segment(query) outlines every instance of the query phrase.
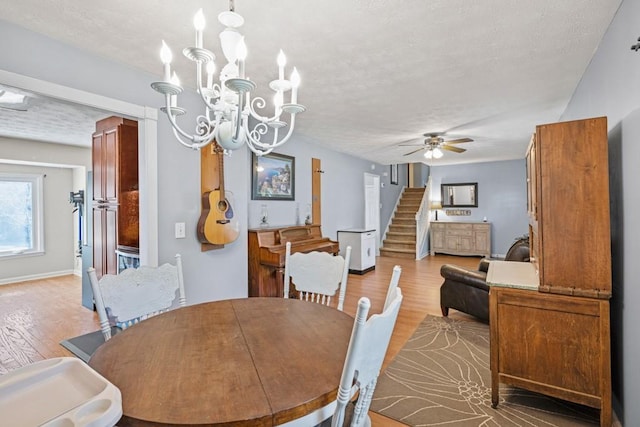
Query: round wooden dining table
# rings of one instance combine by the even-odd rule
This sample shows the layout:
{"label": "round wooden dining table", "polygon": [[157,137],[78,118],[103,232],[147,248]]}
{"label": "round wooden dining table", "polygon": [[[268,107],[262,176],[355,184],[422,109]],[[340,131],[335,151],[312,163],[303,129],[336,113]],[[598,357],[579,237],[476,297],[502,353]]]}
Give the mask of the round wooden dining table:
{"label": "round wooden dining table", "polygon": [[353,324],[353,318],[334,308],[300,300],[277,298],[247,298],[198,304],[173,310],[141,322],[116,335],[100,347],[90,359],[89,365],[120,389],[122,396],[123,416],[118,426],[177,425],[273,426],[298,418],[324,406],[335,400]]}

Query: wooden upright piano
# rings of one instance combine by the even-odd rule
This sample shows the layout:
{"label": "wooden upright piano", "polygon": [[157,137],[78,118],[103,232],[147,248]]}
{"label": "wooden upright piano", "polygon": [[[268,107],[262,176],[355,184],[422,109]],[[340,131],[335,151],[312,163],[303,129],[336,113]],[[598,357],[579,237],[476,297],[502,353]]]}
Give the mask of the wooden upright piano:
{"label": "wooden upright piano", "polygon": [[292,243],[292,253],[318,251],[331,253],[335,255],[339,252],[339,243],[322,236],[320,225],[305,225],[301,226],[295,226],[272,228],[248,229],[248,255],[249,297],[283,297],[283,277],[285,262],[285,248],[287,241]]}

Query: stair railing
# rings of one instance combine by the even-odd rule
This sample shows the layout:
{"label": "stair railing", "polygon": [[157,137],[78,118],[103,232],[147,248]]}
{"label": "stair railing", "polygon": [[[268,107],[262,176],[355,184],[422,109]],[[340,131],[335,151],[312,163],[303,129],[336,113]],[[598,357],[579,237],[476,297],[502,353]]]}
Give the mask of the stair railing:
{"label": "stair railing", "polygon": [[431,177],[429,177],[428,181],[427,181],[419,209],[418,210],[415,215],[416,227],[416,246],[415,250],[416,256],[416,260],[420,260],[429,254],[428,245],[428,238],[430,227],[430,204],[431,182]]}

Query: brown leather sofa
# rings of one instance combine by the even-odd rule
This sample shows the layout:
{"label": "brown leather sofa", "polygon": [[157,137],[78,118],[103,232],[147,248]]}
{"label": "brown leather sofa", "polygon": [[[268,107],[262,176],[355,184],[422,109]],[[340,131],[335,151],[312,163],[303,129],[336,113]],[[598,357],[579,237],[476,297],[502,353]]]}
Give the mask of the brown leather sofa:
{"label": "brown leather sofa", "polygon": [[[447,317],[450,308],[472,315],[486,322],[489,322],[489,288],[486,283],[486,277],[490,259],[481,259],[477,270],[471,270],[451,264],[442,265],[440,272],[441,276],[445,279],[440,289],[440,303],[443,316]],[[508,250],[504,260],[511,261],[529,262],[530,253],[528,236],[524,236],[517,239]]]}

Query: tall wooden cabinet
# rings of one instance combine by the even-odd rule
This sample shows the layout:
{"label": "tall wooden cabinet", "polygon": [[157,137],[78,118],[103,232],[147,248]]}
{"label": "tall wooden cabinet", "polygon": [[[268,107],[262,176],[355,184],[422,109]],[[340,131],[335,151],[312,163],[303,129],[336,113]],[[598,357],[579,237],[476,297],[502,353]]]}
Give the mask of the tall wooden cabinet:
{"label": "tall wooden cabinet", "polygon": [[609,303],[612,288],[611,274],[607,122],[605,117],[596,118],[537,126],[526,158],[529,224],[532,264],[516,266],[523,269],[530,268],[533,283],[525,289],[513,289],[522,275],[510,280],[495,280],[505,268],[514,270],[509,264],[492,263],[487,280],[491,286],[490,301],[492,396],[494,405],[498,404],[498,383],[502,382],[601,409],[601,426],[611,426],[610,308]]}
{"label": "tall wooden cabinet", "polygon": [[92,152],[93,178],[93,198],[92,202],[93,224],[93,265],[98,276],[117,273],[118,259],[116,251],[127,252],[137,255],[139,246],[138,150],[138,133],[137,122],[119,117],[110,117],[96,123],[96,131],[93,135]]}

